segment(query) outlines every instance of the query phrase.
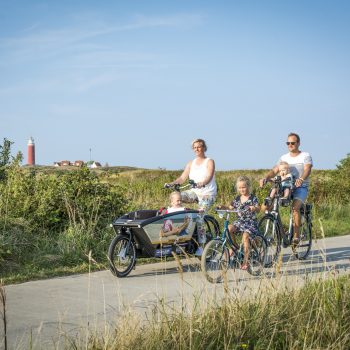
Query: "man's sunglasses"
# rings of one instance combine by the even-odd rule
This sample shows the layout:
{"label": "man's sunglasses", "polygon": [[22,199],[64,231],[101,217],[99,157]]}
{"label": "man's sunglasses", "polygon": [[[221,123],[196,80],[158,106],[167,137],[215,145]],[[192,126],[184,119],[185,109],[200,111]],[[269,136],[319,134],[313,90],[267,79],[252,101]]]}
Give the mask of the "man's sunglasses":
{"label": "man's sunglasses", "polygon": [[286,142],[286,145],[294,145],[298,142]]}

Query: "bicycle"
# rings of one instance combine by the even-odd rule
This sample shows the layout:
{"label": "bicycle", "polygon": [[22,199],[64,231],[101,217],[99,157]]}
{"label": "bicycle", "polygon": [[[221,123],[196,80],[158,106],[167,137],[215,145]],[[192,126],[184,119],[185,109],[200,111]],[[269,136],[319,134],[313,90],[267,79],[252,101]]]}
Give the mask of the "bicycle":
{"label": "bicycle", "polygon": [[[151,257],[160,258],[173,256],[173,254],[179,255],[186,254],[194,254],[198,246],[197,233],[197,223],[199,214],[198,210],[191,209],[170,213],[166,213],[162,207],[160,210],[139,210],[128,213],[114,220],[112,226],[116,234],[109,245],[108,256],[110,269],[113,274],[118,277],[126,277],[135,267],[137,258],[144,257]],[[208,242],[219,234],[219,225],[215,218],[209,215],[203,215],[206,238]],[[163,226],[166,221],[170,221],[175,224],[180,226],[186,223],[183,234],[165,237],[160,237],[160,232]],[[195,185],[194,181],[188,184],[183,186],[178,185],[174,186],[177,191]]]}
{"label": "bicycle", "polygon": [[[229,268],[240,268],[244,259],[244,255],[243,242],[239,245],[235,243],[228,230],[230,214],[237,213],[237,210],[223,209],[216,209],[216,211],[221,219],[226,215],[224,223],[224,227],[221,236],[208,242],[204,249],[201,260],[201,268],[207,280],[212,283],[217,283],[221,282]],[[260,234],[258,234],[253,237],[249,236],[249,243],[248,272],[255,277],[261,274],[265,265],[265,261],[267,252],[267,244],[265,238]]]}
{"label": "bicycle", "polygon": [[[312,208],[312,204],[305,204],[300,208],[301,218],[301,223],[299,236],[300,240],[298,244],[293,243],[294,222],[293,218],[292,207],[290,203],[292,200],[292,195],[287,199],[283,198],[282,180],[280,176],[276,176],[272,181],[275,188],[277,188],[276,194],[272,201],[270,208],[260,220],[258,225],[260,232],[262,232],[268,244],[268,254],[266,264],[267,267],[273,265],[277,260],[281,250],[281,246],[286,247],[291,246],[293,253],[297,259],[302,260],[306,259],[310,251],[312,243],[312,216],[311,212]],[[283,227],[281,216],[279,210],[280,206],[290,206],[289,223],[287,232]]]}

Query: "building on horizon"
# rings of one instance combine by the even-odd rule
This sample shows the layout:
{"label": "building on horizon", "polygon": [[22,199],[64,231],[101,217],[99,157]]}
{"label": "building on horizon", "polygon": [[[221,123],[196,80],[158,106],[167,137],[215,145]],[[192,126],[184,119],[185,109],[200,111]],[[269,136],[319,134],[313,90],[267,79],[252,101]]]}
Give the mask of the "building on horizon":
{"label": "building on horizon", "polygon": [[85,163],[85,162],[81,160],[77,160],[73,163],[68,160],[62,160],[64,161],[54,162],[54,166],[58,167],[63,166],[69,166],[82,167]]}
{"label": "building on horizon", "polygon": [[29,137],[31,138],[28,141],[28,148],[27,146],[28,154],[28,163],[26,164],[33,166],[35,165],[35,145],[33,137]]}
{"label": "building on horizon", "polygon": [[101,163],[99,162],[93,161],[92,165],[91,163],[91,168],[95,168],[102,167]]}

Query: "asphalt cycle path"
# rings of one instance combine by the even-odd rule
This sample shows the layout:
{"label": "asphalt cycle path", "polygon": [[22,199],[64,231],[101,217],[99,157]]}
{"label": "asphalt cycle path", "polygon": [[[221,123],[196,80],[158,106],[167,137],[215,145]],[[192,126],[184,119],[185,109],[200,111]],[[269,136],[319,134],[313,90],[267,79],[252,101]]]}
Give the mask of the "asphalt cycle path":
{"label": "asphalt cycle path", "polygon": [[[276,268],[265,269],[264,276],[256,277],[250,275],[247,271],[229,269],[226,283],[210,284],[200,270],[200,261],[196,258],[180,260],[180,264],[176,261],[162,261],[157,263],[137,266],[127,278],[116,278],[108,270],[86,274],[29,282],[5,287],[7,299],[7,334],[9,349],[36,349],[65,348],[72,337],[83,347],[90,335],[112,329],[114,324],[130,311],[142,319],[157,314],[156,310],[166,309],[173,310],[186,305],[189,309],[200,301],[204,306],[218,300],[227,292],[234,293],[238,298],[265,292],[269,289],[295,288],[304,284],[306,280],[325,278],[350,272],[350,235],[314,240],[308,260],[300,261],[295,259],[290,248],[283,249],[282,263]],[[3,345],[3,328],[0,320],[0,350]]]}

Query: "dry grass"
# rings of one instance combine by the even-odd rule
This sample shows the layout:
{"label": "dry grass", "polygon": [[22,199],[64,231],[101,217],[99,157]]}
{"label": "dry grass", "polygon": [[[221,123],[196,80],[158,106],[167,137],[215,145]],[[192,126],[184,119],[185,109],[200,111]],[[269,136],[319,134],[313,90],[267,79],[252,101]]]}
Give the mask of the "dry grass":
{"label": "dry grass", "polygon": [[213,299],[203,310],[196,301],[190,306],[183,305],[179,308],[171,308],[161,301],[153,311],[151,318],[145,322],[141,320],[139,316],[131,312],[127,312],[118,322],[115,328],[105,328],[102,334],[92,333],[85,342],[71,340],[72,348],[103,349],[168,349],[310,349],[350,349],[350,285],[348,277],[344,278],[334,278],[330,280],[309,283],[300,290],[281,290],[277,293],[260,293],[260,297],[243,299],[233,293],[226,295],[220,303]]}

